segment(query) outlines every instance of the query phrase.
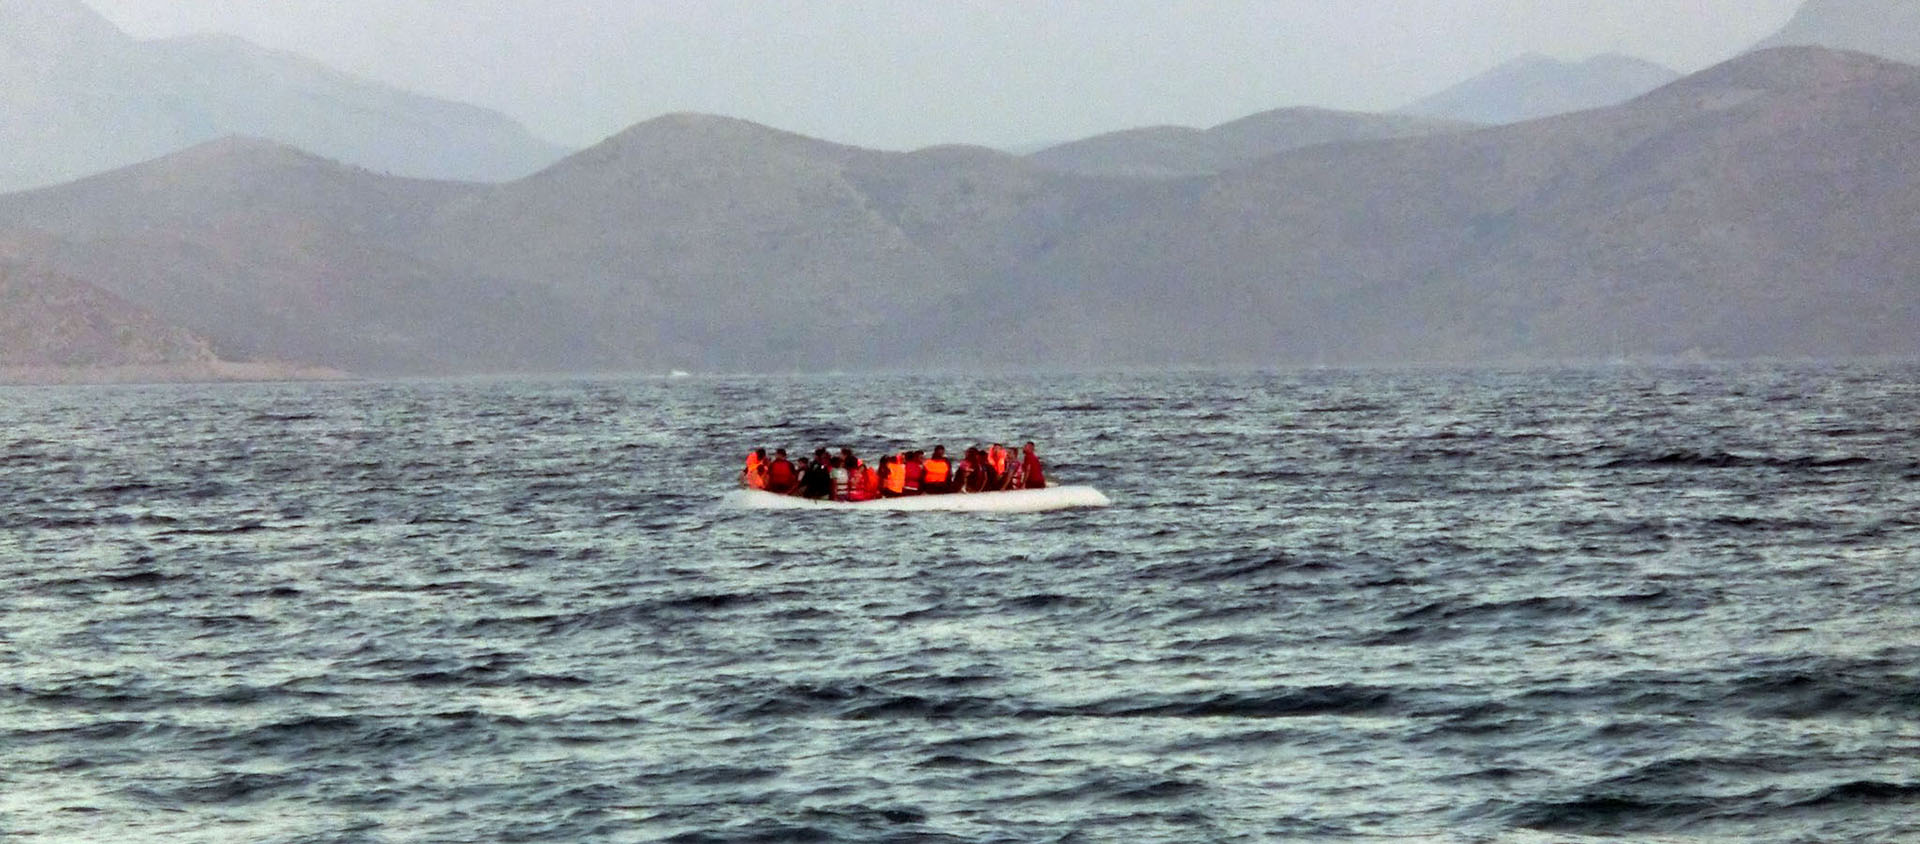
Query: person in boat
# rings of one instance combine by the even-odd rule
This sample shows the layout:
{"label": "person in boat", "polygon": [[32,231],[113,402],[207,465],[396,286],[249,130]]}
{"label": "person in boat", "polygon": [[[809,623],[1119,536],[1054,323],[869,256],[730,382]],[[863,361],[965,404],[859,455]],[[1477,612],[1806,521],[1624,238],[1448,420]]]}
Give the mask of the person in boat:
{"label": "person in boat", "polygon": [[773,460],[767,466],[764,490],[784,495],[792,494],[798,485],[799,476],[785,449],[776,449]]}
{"label": "person in boat", "polygon": [[905,487],[905,495],[919,495],[923,493],[924,467],[921,451],[908,451],[904,457]]}
{"label": "person in boat", "polygon": [[944,445],[936,445],[930,458],[924,461],[923,468],[922,491],[926,494],[944,494],[952,491],[951,482],[953,475],[953,462],[947,457]]}
{"label": "person in boat", "polygon": [[1006,450],[1006,478],[1002,488],[1009,491],[1024,489],[1024,481],[1023,466],[1018,449],[1010,448]]}
{"label": "person in boat", "polygon": [[846,462],[841,456],[830,457],[829,472],[832,488],[832,500],[844,502],[850,500],[852,495],[852,476],[851,471]]}
{"label": "person in boat", "polygon": [[987,448],[987,466],[993,470],[993,481],[987,485],[987,489],[1014,489],[1014,461],[1006,446],[994,442],[992,447]]}
{"label": "person in boat", "polygon": [[971,469],[970,463],[973,449],[969,448],[965,456],[951,461],[952,465],[951,475],[947,482],[948,491],[954,493],[965,492],[967,479]]}
{"label": "person in boat", "polygon": [[986,463],[984,452],[977,447],[969,447],[966,456],[961,465],[961,476],[958,483],[958,488],[965,493],[979,493],[988,490],[991,480],[991,472]]}
{"label": "person in boat", "polygon": [[1035,443],[1030,441],[1023,446],[1020,472],[1023,489],[1044,489],[1047,485],[1043,464],[1037,456]]}
{"label": "person in boat", "polygon": [[881,484],[880,494],[887,499],[906,495],[906,472],[904,462],[898,455],[882,457],[879,469]]}
{"label": "person in boat", "polygon": [[854,467],[849,470],[850,486],[848,501],[855,502],[870,501],[880,497],[880,483],[879,474],[870,466],[856,460]]}
{"label": "person in boat", "polygon": [[820,459],[816,459],[808,462],[801,476],[800,491],[802,496],[811,500],[828,500],[833,494],[833,481],[827,461]]}
{"label": "person in boat", "polygon": [[750,453],[746,459],[742,476],[743,484],[749,488],[763,490],[767,488],[767,480],[768,460],[765,448],[759,448]]}

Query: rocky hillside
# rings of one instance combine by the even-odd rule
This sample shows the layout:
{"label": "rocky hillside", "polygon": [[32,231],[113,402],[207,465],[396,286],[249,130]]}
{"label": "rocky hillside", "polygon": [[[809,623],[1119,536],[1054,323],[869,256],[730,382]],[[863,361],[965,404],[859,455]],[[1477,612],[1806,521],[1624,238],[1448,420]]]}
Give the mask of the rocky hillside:
{"label": "rocky hillside", "polygon": [[558,159],[564,151],[535,138],[508,117],[477,107],[416,95],[336,71],[291,54],[267,50],[231,37],[199,37],[153,41],[132,40],[78,0],[5,0],[0,11],[0,143],[0,191],[55,184],[146,160],[230,134],[258,135],[385,173],[453,179],[500,180],[526,175]]}
{"label": "rocky hillside", "polygon": [[0,368],[84,367],[91,368],[213,363],[215,358],[207,341],[186,329],[165,322],[148,311],[80,280],[0,261]]}
{"label": "rocky hillside", "polygon": [[1603,55],[1580,62],[1567,62],[1532,54],[1513,61],[1403,108],[1402,113],[1483,124],[1507,124],[1619,104],[1677,79],[1681,74],[1662,66],[1627,56]]}
{"label": "rocky hillside", "polygon": [[552,309],[509,285],[476,284],[413,255],[410,239],[446,202],[478,189],[478,185],[401,179],[339,164],[267,141],[230,137],[158,160],[51,189],[0,197],[0,226],[35,232],[33,256],[209,336],[221,356],[236,360],[287,360],[374,371],[508,368],[538,364],[534,351],[495,331],[502,323],[518,328],[531,323],[520,312]]}

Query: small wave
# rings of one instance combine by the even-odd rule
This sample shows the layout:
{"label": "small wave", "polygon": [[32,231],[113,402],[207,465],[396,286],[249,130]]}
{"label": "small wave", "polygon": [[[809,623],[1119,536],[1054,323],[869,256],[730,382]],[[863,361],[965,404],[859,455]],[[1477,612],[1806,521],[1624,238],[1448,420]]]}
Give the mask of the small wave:
{"label": "small wave", "polygon": [[1071,785],[1012,795],[1002,798],[1002,802],[1025,802],[1036,801],[1065,802],[1095,801],[1124,803],[1128,804],[1144,801],[1178,800],[1188,798],[1206,790],[1205,783],[1176,777],[1149,774],[1129,775],[1116,775],[1108,774],[1093,777]]}
{"label": "small wave", "polygon": [[1873,780],[1856,780],[1821,790],[1791,804],[1795,807],[1818,807],[1822,808],[1868,806],[1886,803],[1920,803],[1920,782],[1908,783],[1897,783]]}
{"label": "small wave", "polygon": [[151,569],[143,569],[135,571],[113,574],[102,574],[95,579],[99,582],[121,586],[138,587],[156,587],[174,578],[160,571]]}
{"label": "small wave", "polygon": [[1091,603],[1088,599],[1078,596],[1053,593],[1039,593],[1008,598],[1002,602],[1002,606],[1010,610],[1040,611],[1056,609],[1085,607]]}
{"label": "small wave", "polygon": [[1647,797],[1606,794],[1591,794],[1565,800],[1528,802],[1511,811],[1510,820],[1517,827],[1547,832],[1598,834],[1616,834],[1674,832],[1705,818],[1723,806],[1725,798],[1685,796]]}
{"label": "small wave", "polygon": [[241,535],[274,530],[263,521],[248,520],[230,526],[179,528],[158,532],[157,536],[210,536]]}
{"label": "small wave", "polygon": [[1454,600],[1436,601],[1393,616],[1392,620],[1398,622],[1414,622],[1455,621],[1514,615],[1529,617],[1558,617],[1579,613],[1585,609],[1582,602],[1572,598],[1553,596],[1480,603],[1465,603]]}
{"label": "small wave", "polygon": [[659,606],[666,609],[706,612],[739,608],[761,604],[773,597],[763,593],[703,593],[674,597],[661,602]]}
{"label": "small wave", "polygon": [[304,785],[307,781],[304,776],[296,774],[240,773],[221,773],[166,790],[134,789],[131,795],[164,805],[198,804],[203,805],[220,805],[253,802],[271,798]]}
{"label": "small wave", "polygon": [[1750,675],[1734,681],[1727,697],[1728,702],[1759,716],[1789,719],[1823,718],[1844,715],[1869,717],[1907,715],[1920,710],[1920,678],[1911,675],[1840,669],[1831,671],[1788,671]]}
{"label": "small wave", "polygon": [[1391,710],[1396,704],[1394,696],[1384,689],[1352,685],[1342,685],[1252,692],[1236,692],[1166,697],[1147,696],[1117,699],[1082,709],[1085,713],[1113,717],[1184,717],[1281,718],[1326,715],[1355,715],[1380,713]]}
{"label": "small wave", "polygon": [[856,840],[907,840],[939,843],[965,840],[931,833],[923,827],[930,814],[916,807],[900,805],[885,806],[838,805],[803,809],[795,818],[783,820],[761,820],[743,824],[682,832],[661,840],[666,844],[794,844]]}
{"label": "small wave", "polygon": [[1852,467],[1873,464],[1873,459],[1856,455],[1834,456],[1804,456],[1784,457],[1726,452],[1675,451],[1655,454],[1622,457],[1600,463],[1597,468],[1605,469],[1658,468],[1776,468],[1805,470]]}

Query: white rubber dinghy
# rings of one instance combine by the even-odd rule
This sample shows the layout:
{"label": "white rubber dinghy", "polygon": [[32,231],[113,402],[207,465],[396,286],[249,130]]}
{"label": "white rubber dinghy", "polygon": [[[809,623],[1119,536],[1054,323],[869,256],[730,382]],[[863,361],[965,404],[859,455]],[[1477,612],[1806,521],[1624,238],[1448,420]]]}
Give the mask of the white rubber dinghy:
{"label": "white rubber dinghy", "polygon": [[724,499],[725,505],[740,509],[769,510],[805,510],[818,509],[841,510],[983,512],[1028,513],[1072,509],[1109,507],[1112,502],[1107,496],[1090,486],[1062,486],[1043,489],[980,493],[915,496],[860,502],[815,501],[757,490],[741,489],[729,492]]}

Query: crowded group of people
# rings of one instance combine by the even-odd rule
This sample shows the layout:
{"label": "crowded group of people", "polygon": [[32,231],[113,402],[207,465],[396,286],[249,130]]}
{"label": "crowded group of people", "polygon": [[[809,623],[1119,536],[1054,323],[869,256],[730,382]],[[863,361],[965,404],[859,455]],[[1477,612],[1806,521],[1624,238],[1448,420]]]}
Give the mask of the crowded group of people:
{"label": "crowded group of people", "polygon": [[786,449],[776,449],[770,457],[763,447],[748,455],[741,482],[749,488],[819,500],[856,502],[907,496],[986,492],[1046,488],[1045,468],[1035,452],[1035,444],[1029,441],[1019,452],[997,443],[985,448],[970,447],[960,459],[951,458],[942,444],[934,447],[930,456],[924,451],[909,451],[881,457],[877,465],[870,465],[846,447],[834,455],[825,448],[816,449],[812,458],[789,459]]}

